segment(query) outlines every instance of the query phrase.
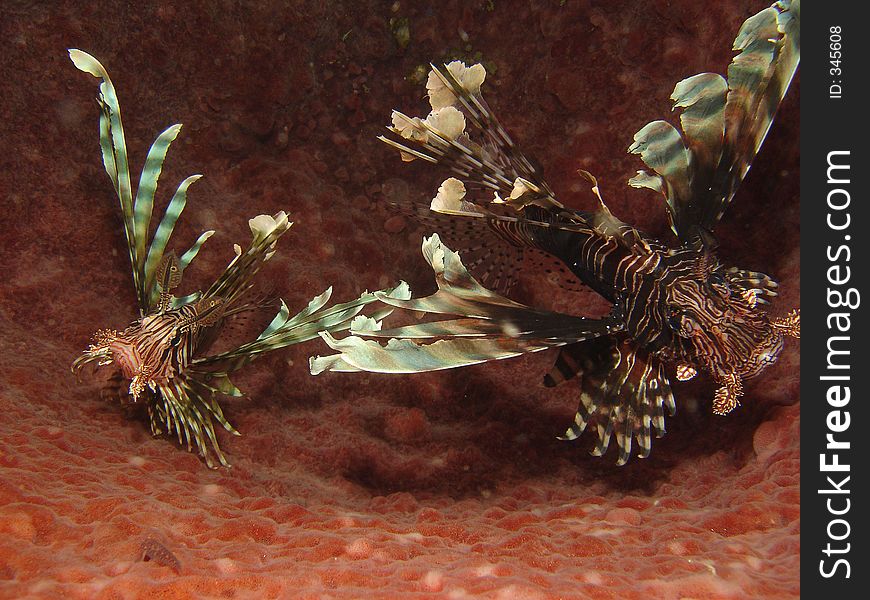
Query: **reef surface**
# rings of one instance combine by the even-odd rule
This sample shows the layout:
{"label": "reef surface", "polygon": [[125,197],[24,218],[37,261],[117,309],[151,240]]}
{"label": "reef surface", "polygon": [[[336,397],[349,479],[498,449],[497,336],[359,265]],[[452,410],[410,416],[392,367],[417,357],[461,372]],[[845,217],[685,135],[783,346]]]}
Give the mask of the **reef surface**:
{"label": "reef surface", "polygon": [[[186,174],[201,173],[173,239],[183,250],[204,229],[218,229],[186,276],[185,287],[205,284],[232,257],[232,243],[247,241],[247,218],[286,209],[296,223],[261,278],[294,309],[332,283],[338,300],[406,278],[418,295],[431,291],[431,273],[418,252],[423,231],[389,209],[383,200],[410,194],[428,202],[440,179],[420,164],[399,168],[397,155],[375,139],[394,107],[414,115],[426,107],[418,79],[432,60],[483,60],[490,72],[485,92],[490,105],[522,148],[539,161],[562,202],[583,209],[594,201],[577,168],[593,172],[613,213],[652,232],[665,234],[665,211],[660,199],[624,184],[642,164],[626,152],[633,133],[650,120],[670,115],[669,94],[678,80],[702,71],[724,71],[739,24],[765,6],[760,2],[442,2],[366,2],[190,3],[183,9],[156,3],[142,8],[106,2],[61,6],[11,2],[0,25],[9,53],[1,65],[0,246],[5,266],[0,285],[0,424],[0,598],[192,597],[789,598],[799,595],[799,346],[791,340],[777,364],[748,385],[744,405],[726,418],[710,415],[711,382],[676,385],[677,413],[647,459],[616,468],[614,449],[601,460],[587,455],[593,439],[558,442],[576,407],[576,389],[570,382],[550,391],[540,384],[555,355],[548,353],[462,370],[421,376],[307,375],[307,356],[327,350],[317,341],[259,360],[234,381],[249,396],[223,403],[228,418],[244,435],[221,440],[233,468],[212,471],[169,439],[151,439],[146,424],[100,396],[99,380],[76,385],[68,366],[99,327],[124,327],[136,314],[117,200],[100,162],[94,82],[70,64],[66,48],[89,50],[106,65],[118,91],[135,171],[155,135],[174,122],[185,124],[166,161],[161,200]],[[775,275],[782,285],[774,310],[783,314],[799,304],[799,85],[796,79],[755,164],[718,230],[724,261]],[[517,299],[579,314],[597,307],[595,294],[560,292],[540,273],[521,279]]]}

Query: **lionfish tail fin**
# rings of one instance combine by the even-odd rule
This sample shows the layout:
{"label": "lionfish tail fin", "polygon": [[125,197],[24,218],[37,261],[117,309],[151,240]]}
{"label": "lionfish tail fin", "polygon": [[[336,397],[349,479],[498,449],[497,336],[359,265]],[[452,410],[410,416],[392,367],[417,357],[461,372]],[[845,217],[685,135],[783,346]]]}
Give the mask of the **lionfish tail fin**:
{"label": "lionfish tail fin", "polygon": [[599,438],[591,454],[598,456],[605,455],[614,434],[619,448],[617,465],[625,465],[631,456],[634,439],[639,447],[637,455],[642,458],[649,456],[653,437],[662,437],[665,433],[665,412],[672,416],[675,411],[674,399],[669,381],[662,364],[650,356],[642,353],[621,335],[610,335],[562,348],[553,369],[545,378],[544,383],[550,387],[580,375],[580,400],[574,420],[560,439],[574,440],[580,437],[591,422]]}
{"label": "lionfish tail fin", "polygon": [[712,230],[723,215],[762,144],[781,101],[798,66],[800,53],[800,0],[783,0],[745,20],[734,42],[734,50],[738,52],[727,69],[727,79],[715,73],[702,73],[680,81],[671,95],[675,109],[681,109],[680,122],[682,133],[665,121],[650,122],[636,134],[629,152],[639,155],[654,174],[642,170],[628,182],[630,186],[653,189],[665,197],[673,230],[684,242]]}

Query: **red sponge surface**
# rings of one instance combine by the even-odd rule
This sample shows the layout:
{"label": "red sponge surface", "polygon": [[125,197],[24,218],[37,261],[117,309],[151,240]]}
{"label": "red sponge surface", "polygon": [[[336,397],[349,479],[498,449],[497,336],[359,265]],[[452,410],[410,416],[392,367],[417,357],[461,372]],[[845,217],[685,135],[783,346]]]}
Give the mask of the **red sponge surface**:
{"label": "red sponge surface", "polygon": [[[611,209],[619,218],[664,235],[666,214],[659,198],[624,185],[641,163],[625,153],[633,133],[650,120],[670,116],[669,95],[676,81],[701,71],[724,71],[737,28],[764,4],[747,0],[699,5],[695,2],[382,3],[368,0],[344,3],[190,3],[183,10],[164,4],[139,9],[101,1],[74,8],[26,3],[9,7],[0,27],[10,49],[0,68],[6,115],[2,120],[0,241],[5,267],[0,284],[0,598],[71,598],[781,598],[799,595],[799,353],[791,340],[777,364],[747,386],[744,405],[724,419],[709,414],[714,387],[704,380],[676,386],[678,412],[648,458],[617,469],[615,455],[591,458],[592,439],[558,442],[577,406],[577,388],[569,382],[550,391],[540,384],[555,356],[547,353],[463,370],[421,376],[307,375],[307,356],[328,351],[318,340],[255,362],[236,382],[248,397],[225,402],[225,413],[243,437],[221,436],[222,446],[234,467],[213,471],[170,439],[151,439],[144,421],[101,396],[99,378],[77,385],[68,368],[96,328],[125,326],[136,314],[119,210],[99,157],[95,80],[73,68],[65,48],[86,49],[105,63],[118,90],[135,171],[156,134],[174,121],[186,124],[164,168],[161,202],[183,176],[201,171],[173,241],[183,251],[203,229],[217,229],[183,282],[186,292],[208,283],[248,237],[247,218],[286,209],[296,223],[261,276],[268,289],[298,308],[331,283],[339,300],[406,278],[418,294],[431,291],[431,274],[418,253],[422,232],[385,206],[388,195],[432,198],[440,179],[422,164],[405,165],[375,139],[394,107],[413,115],[427,112],[419,77],[431,60],[482,59],[490,71],[483,92],[525,152],[536,157],[562,202],[584,209],[595,202],[577,168],[595,173]],[[782,282],[776,315],[799,305],[798,86],[795,81],[764,148],[719,230],[723,261],[772,274]],[[601,309],[593,294],[563,292],[534,272],[522,278],[518,299],[581,314]]]}

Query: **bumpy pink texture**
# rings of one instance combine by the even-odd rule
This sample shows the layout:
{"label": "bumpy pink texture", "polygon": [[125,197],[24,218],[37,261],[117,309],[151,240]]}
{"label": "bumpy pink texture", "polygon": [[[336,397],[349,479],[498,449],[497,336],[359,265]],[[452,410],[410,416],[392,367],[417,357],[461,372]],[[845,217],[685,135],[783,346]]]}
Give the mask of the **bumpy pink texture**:
{"label": "bumpy pink texture", "polygon": [[[703,71],[725,69],[737,27],[764,2],[466,2],[219,3],[196,0],[179,9],[168,3],[139,9],[101,1],[69,6],[16,3],[4,7],[0,171],[3,276],[0,280],[0,597],[465,598],[767,598],[799,595],[799,345],[790,340],[778,364],[748,386],[744,406],[725,419],[710,415],[711,383],[678,385],[678,413],[648,459],[615,468],[615,456],[590,458],[588,436],[573,444],[555,440],[573,417],[577,389],[570,383],[549,391],[539,383],[554,357],[551,353],[429,376],[307,375],[307,356],[328,350],[316,341],[256,362],[237,382],[249,398],[225,402],[227,416],[244,435],[221,439],[234,468],[212,471],[169,439],[151,439],[144,422],[127,418],[117,403],[101,400],[97,383],[76,384],[67,367],[97,327],[123,327],[136,314],[119,212],[99,157],[95,80],[72,67],[65,48],[80,47],[102,60],[117,84],[135,170],[157,132],[175,121],[186,124],[166,163],[162,199],[183,176],[200,171],[174,242],[183,251],[202,229],[218,229],[183,282],[186,292],[208,281],[248,237],[247,218],[288,209],[296,223],[262,278],[294,308],[333,283],[339,300],[406,278],[420,294],[431,289],[431,275],[418,253],[422,233],[384,206],[385,195],[432,197],[439,179],[422,165],[401,166],[398,157],[374,139],[393,108],[424,114],[422,86],[407,79],[430,61],[480,56],[489,68],[486,97],[524,149],[539,160],[562,201],[578,207],[594,206],[579,167],[595,173],[615,215],[657,233],[664,233],[664,208],[657,197],[624,185],[641,163],[625,153],[633,133],[650,120],[670,115],[669,95],[676,80]],[[798,137],[799,88],[794,84],[757,162],[720,227],[721,255],[730,263],[771,273],[783,283],[773,310],[780,314],[799,304]],[[593,295],[555,292],[538,277],[525,277],[519,299],[583,314]],[[180,569],[140,558],[149,538],[176,556]],[[407,19],[411,41],[403,50],[392,33]]]}

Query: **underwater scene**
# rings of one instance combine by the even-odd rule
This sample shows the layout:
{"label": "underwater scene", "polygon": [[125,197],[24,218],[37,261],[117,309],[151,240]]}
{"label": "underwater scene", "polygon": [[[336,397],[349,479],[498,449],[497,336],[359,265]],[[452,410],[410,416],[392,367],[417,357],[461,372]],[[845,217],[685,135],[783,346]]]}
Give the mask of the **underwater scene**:
{"label": "underwater scene", "polygon": [[5,265],[0,283],[0,598],[664,598],[794,598],[799,596],[800,496],[799,0],[718,2],[614,0],[267,2],[122,3],[5,3],[0,14],[0,36],[8,43],[3,72],[0,243]]}

